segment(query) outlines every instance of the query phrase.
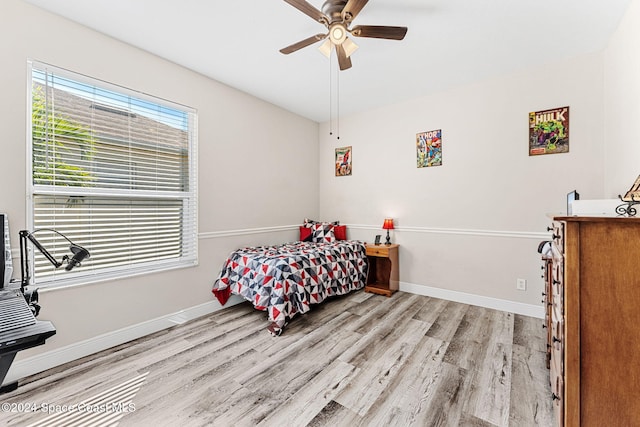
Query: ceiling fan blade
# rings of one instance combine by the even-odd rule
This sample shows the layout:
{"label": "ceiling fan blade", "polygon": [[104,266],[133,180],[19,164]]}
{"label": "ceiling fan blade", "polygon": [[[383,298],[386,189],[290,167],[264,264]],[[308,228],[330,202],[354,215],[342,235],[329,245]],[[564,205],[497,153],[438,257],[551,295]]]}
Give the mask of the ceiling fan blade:
{"label": "ceiling fan blade", "polygon": [[317,34],[313,36],[293,44],[280,50],[281,53],[285,54],[289,54],[308,46],[326,38],[329,34]]}
{"label": "ceiling fan blade", "polygon": [[373,26],[363,25],[354,27],[351,31],[351,35],[359,37],[375,38],[395,40],[402,40],[405,36],[407,32],[407,27],[379,26]]}
{"label": "ceiling fan blade", "polygon": [[328,25],[329,20],[322,12],[304,0],[283,0],[286,2],[315,20],[326,25]]}
{"label": "ceiling fan blade", "polygon": [[363,8],[368,2],[368,0],[349,0],[344,7],[342,12],[342,16],[345,21],[349,22],[353,21]]}
{"label": "ceiling fan blade", "polygon": [[336,45],[336,51],[338,59],[339,67],[341,71],[348,69],[352,67],[351,59],[347,56],[345,51],[342,45]]}

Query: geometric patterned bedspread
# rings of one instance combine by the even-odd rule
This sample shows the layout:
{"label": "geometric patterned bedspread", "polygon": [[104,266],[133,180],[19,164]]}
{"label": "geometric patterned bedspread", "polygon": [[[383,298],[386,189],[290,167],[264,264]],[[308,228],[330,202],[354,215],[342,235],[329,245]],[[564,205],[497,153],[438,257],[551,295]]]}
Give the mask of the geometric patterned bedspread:
{"label": "geometric patterned bedspread", "polygon": [[218,297],[224,291],[239,295],[252,303],[256,309],[267,311],[269,319],[272,323],[269,329],[275,335],[279,335],[286,322],[297,314],[309,312],[311,304],[320,303],[328,297],[345,294],[364,287],[367,279],[368,265],[364,243],[356,240],[340,240],[329,243],[294,242],[276,246],[264,246],[239,249],[230,254],[213,286],[213,291]]}

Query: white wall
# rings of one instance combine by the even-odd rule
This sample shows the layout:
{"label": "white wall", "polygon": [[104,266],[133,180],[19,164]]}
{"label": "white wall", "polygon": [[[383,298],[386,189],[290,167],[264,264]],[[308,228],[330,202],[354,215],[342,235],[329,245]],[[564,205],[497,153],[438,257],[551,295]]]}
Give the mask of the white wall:
{"label": "white wall", "polygon": [[[408,288],[420,292],[420,285],[538,306],[543,285],[540,275],[540,258],[536,251],[538,242],[547,236],[548,213],[566,211],[566,193],[577,188],[583,198],[601,198],[603,194],[603,67],[601,54],[592,54],[527,70],[340,119],[340,141],[329,135],[327,122],[320,127],[320,212],[322,218],[352,224],[349,236],[373,241],[387,215],[396,219],[395,242],[400,243],[400,280]],[[528,157],[528,112],[569,105],[570,109],[570,153]],[[443,148],[443,166],[417,169],[415,133],[442,128]],[[335,147],[353,146],[353,176],[335,178],[333,168]],[[516,291],[516,278],[528,280],[528,291]]]}
{"label": "white wall", "polygon": [[605,53],[604,67],[605,71],[605,131],[606,149],[604,157],[606,161],[605,194],[606,198],[614,198],[626,192],[640,173],[640,0],[633,0],[616,32],[612,37]]}
{"label": "white wall", "polygon": [[[18,359],[53,350],[188,308],[212,301],[211,286],[227,254],[237,246],[293,240],[297,234],[291,225],[299,224],[302,218],[318,214],[317,124],[171,63],[17,0],[3,0],[0,4],[0,54],[1,61],[0,98],[0,168],[4,182],[0,187],[0,210],[9,214],[14,255],[17,256],[18,230],[25,228],[27,96],[27,59],[34,59],[190,106],[199,112],[199,267],[109,282],[41,292],[42,318],[54,322],[58,333],[43,346],[18,353]],[[15,259],[14,277],[19,276],[19,260]],[[267,232],[255,234],[242,234],[248,229]],[[296,194],[295,202],[291,202],[290,194]]]}

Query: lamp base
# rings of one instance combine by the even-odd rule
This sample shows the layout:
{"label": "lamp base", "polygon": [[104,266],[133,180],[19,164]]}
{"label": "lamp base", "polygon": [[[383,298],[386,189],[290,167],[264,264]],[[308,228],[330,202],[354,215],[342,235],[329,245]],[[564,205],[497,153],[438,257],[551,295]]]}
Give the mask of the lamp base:
{"label": "lamp base", "polygon": [[385,244],[387,245],[391,245],[390,234],[389,235],[389,230],[387,230],[386,240]]}

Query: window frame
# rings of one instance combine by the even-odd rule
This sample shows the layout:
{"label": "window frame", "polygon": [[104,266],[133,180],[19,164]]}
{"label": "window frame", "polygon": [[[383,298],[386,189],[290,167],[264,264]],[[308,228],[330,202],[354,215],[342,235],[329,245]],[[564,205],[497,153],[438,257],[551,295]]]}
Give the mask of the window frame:
{"label": "window frame", "polygon": [[[198,266],[198,200],[197,195],[198,167],[198,118],[197,111],[193,108],[112,83],[71,71],[42,62],[29,59],[27,63],[27,98],[26,167],[26,224],[29,231],[34,232],[35,216],[35,198],[41,195],[50,196],[126,197],[130,200],[143,200],[145,196],[132,191],[113,189],[47,185],[34,184],[34,175],[33,104],[34,70],[51,72],[58,76],[83,84],[115,92],[119,94],[186,113],[188,141],[187,156],[187,191],[156,191],[153,195],[157,199],[183,200],[181,228],[182,232],[180,249],[187,252],[175,259],[144,262],[115,267],[92,269],[90,258],[82,262],[87,265],[68,272],[62,267],[55,272],[39,279],[35,267],[35,258],[41,255],[28,244],[32,286],[36,285],[40,288],[58,288],[132,277],[153,273]],[[78,244],[84,246],[91,252],[91,247],[80,241],[74,241]],[[154,197],[150,194],[147,199]]]}

